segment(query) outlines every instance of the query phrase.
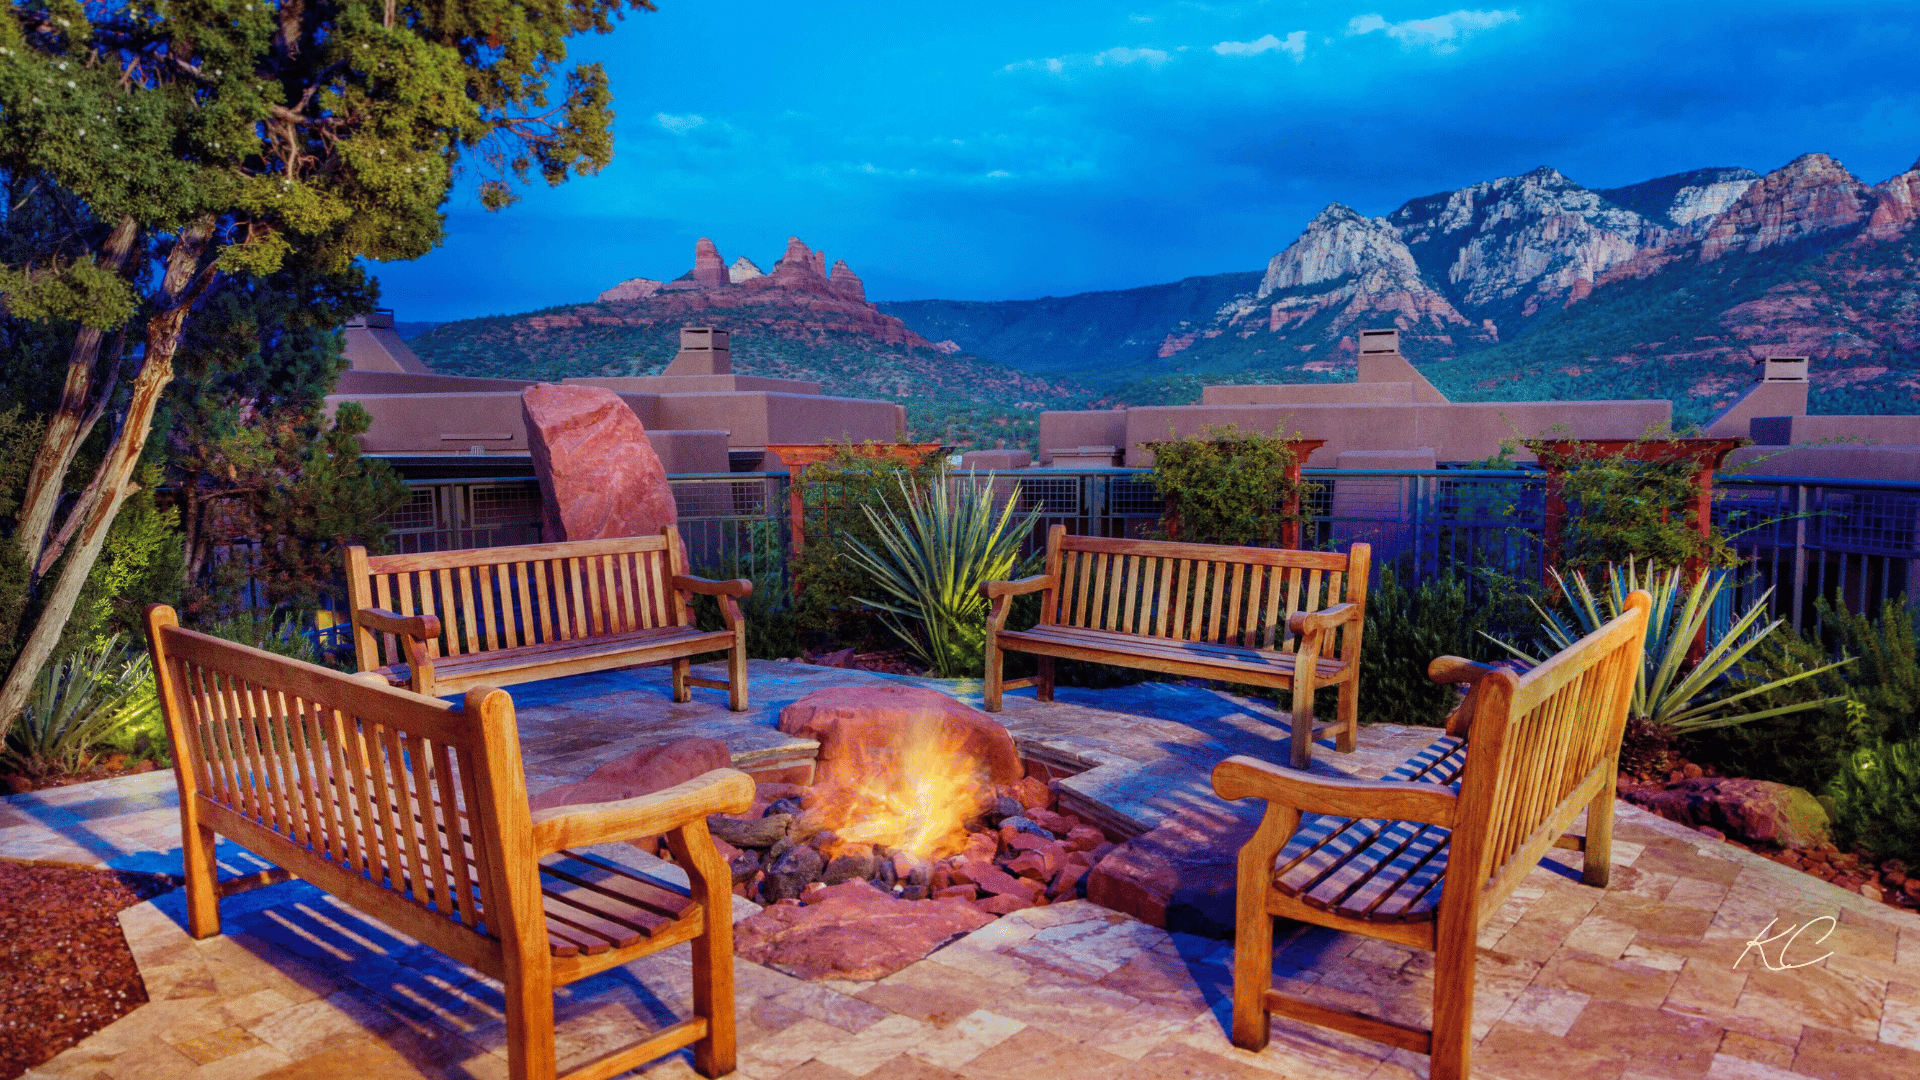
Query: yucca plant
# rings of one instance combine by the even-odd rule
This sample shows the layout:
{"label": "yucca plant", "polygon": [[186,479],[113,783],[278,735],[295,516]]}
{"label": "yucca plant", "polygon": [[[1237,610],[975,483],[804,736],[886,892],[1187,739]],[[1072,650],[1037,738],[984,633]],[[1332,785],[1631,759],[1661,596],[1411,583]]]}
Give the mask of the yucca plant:
{"label": "yucca plant", "polygon": [[25,774],[36,778],[80,771],[91,763],[95,750],[122,728],[149,720],[159,710],[149,657],[144,650],[123,646],[117,634],[81,647],[66,657],[48,665],[38,677],[22,715],[9,732],[2,758]]}
{"label": "yucca plant", "polygon": [[[1751,711],[1738,709],[1739,703],[1852,662],[1850,658],[1803,670],[1759,685],[1747,684],[1736,693],[1725,679],[1756,646],[1782,625],[1783,619],[1761,625],[1771,594],[1770,589],[1723,631],[1706,635],[1704,654],[1697,664],[1688,664],[1688,655],[1706,630],[1716,600],[1725,589],[1729,576],[1725,571],[1704,571],[1687,584],[1681,570],[1637,569],[1631,561],[1624,570],[1609,563],[1606,588],[1596,592],[1581,572],[1566,576],[1550,571],[1570,614],[1529,601],[1540,616],[1548,654],[1567,648],[1625,610],[1627,595],[1645,589],[1653,597],[1642,668],[1637,677],[1630,715],[1675,736],[1826,706],[1842,699],[1822,698]],[[1545,659],[1487,635],[1516,657],[1533,664]]]}
{"label": "yucca plant", "polygon": [[987,602],[980,594],[981,583],[1012,577],[1021,546],[1039,516],[1037,510],[1016,521],[1019,487],[996,513],[990,473],[979,478],[972,475],[939,479],[918,491],[899,481],[902,509],[863,507],[878,536],[878,549],[848,537],[847,557],[868,574],[886,599],[860,599],[879,612],[883,623],[906,643],[923,665],[945,678],[977,676],[983,671]]}

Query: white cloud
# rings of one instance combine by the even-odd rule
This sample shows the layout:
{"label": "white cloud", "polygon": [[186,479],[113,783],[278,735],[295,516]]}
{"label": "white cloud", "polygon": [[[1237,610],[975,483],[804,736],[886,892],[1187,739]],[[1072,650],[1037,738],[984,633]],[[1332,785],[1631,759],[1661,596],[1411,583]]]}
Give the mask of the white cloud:
{"label": "white cloud", "polygon": [[1441,16],[1390,23],[1378,14],[1355,16],[1348,24],[1348,33],[1356,36],[1380,31],[1408,46],[1424,46],[1441,53],[1453,52],[1457,47],[1457,41],[1479,31],[1492,28],[1520,19],[1519,12],[1511,10],[1469,10],[1461,9]]}
{"label": "white cloud", "polygon": [[675,115],[662,112],[656,114],[656,121],[664,129],[676,135],[683,135],[706,123],[705,118],[697,114]]}
{"label": "white cloud", "polygon": [[1297,63],[1304,58],[1307,34],[1304,30],[1292,32],[1283,40],[1270,33],[1251,41],[1223,41],[1212,46],[1213,51],[1224,56],[1251,56],[1274,50],[1289,53]]}
{"label": "white cloud", "polygon": [[1049,73],[1056,74],[1060,74],[1064,68],[1064,62],[1058,58],[1048,58],[1045,62],[1046,69]]}
{"label": "white cloud", "polygon": [[1141,48],[1115,47],[1094,55],[1093,62],[1097,65],[1128,65],[1139,62],[1155,67],[1162,65],[1170,58],[1166,51],[1150,48]]}

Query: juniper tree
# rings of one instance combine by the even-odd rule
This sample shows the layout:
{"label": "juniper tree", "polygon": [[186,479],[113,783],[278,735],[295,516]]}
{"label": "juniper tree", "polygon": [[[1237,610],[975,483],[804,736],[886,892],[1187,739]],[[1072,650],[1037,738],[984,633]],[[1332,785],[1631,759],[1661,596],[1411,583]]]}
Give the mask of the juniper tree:
{"label": "juniper tree", "polygon": [[[478,170],[482,204],[498,210],[534,175],[551,184],[604,167],[611,157],[611,94],[598,65],[566,66],[566,41],[576,33],[607,32],[627,8],[652,9],[649,0],[444,0],[430,5],[387,0],[11,0],[0,24],[0,179],[9,197],[4,212],[56,210],[28,250],[10,249],[0,265],[0,290],[10,315],[74,328],[58,402],[47,418],[12,532],[38,611],[0,691],[0,735],[11,722],[57,640],[129,488],[185,327],[200,301],[224,274],[270,275],[295,251],[321,271],[341,271],[358,258],[411,259],[430,251],[443,236],[442,205],[463,162]],[[82,484],[70,474],[81,446],[98,427],[107,434],[100,462]]]}

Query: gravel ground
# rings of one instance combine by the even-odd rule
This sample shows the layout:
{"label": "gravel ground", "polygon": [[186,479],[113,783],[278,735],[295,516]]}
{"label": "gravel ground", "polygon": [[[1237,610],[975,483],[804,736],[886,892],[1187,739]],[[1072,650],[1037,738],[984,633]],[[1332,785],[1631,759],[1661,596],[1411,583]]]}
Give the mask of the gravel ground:
{"label": "gravel ground", "polygon": [[111,871],[28,865],[0,861],[0,1080],[11,1080],[122,1016],[148,999],[115,913],[174,887],[166,876]]}

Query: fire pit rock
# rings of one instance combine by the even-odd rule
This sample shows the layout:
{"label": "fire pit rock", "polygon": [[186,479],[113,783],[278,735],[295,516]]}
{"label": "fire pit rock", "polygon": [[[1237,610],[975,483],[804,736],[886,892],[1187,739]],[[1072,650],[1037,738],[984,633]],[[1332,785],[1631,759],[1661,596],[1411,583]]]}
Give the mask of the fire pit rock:
{"label": "fire pit rock", "polygon": [[986,715],[937,691],[914,687],[837,687],[816,691],[782,709],[778,723],[780,732],[817,740],[821,744],[816,765],[816,782],[860,782],[873,748],[891,745],[904,728],[922,727],[926,736],[980,762],[995,785],[1013,785],[1023,780],[1024,771],[1014,744],[1006,729]]}
{"label": "fire pit rock", "polygon": [[643,747],[602,765],[583,780],[550,789],[530,799],[530,809],[537,810],[560,806],[615,801],[650,794],[690,780],[712,770],[732,766],[732,756],[726,744],[714,739],[689,737],[662,744]]}
{"label": "fire pit rock", "polygon": [[898,899],[863,881],[851,881],[807,893],[805,903],[781,902],[735,924],[736,954],[803,979],[873,980],[883,978],[920,959],[951,940],[993,921],[994,916],[959,898],[913,901]]}

